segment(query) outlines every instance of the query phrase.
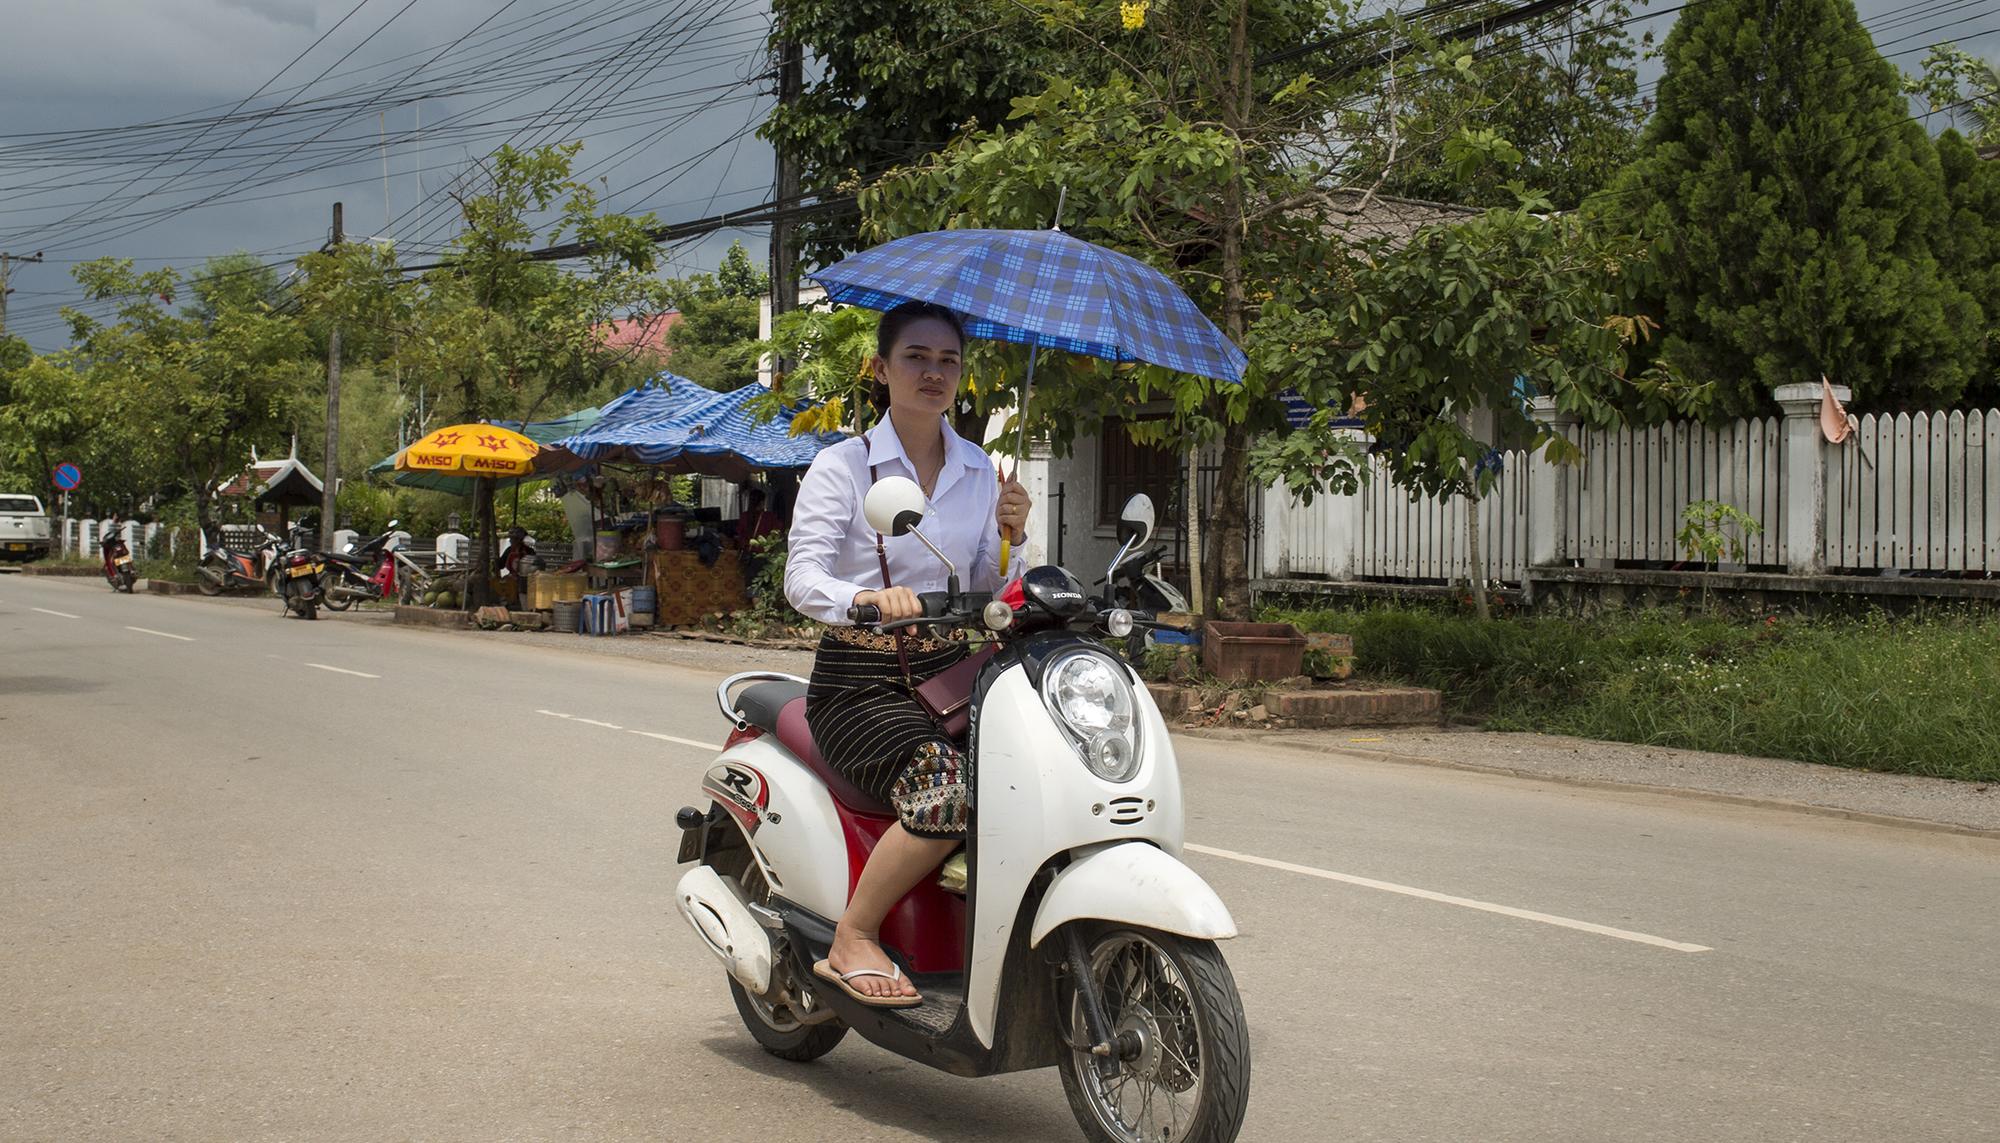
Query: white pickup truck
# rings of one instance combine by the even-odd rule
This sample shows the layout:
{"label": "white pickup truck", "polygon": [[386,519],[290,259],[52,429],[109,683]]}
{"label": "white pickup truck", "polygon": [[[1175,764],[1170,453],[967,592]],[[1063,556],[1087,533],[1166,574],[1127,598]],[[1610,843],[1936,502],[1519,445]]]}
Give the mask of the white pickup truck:
{"label": "white pickup truck", "polygon": [[47,556],[52,545],[51,521],[41,502],[32,495],[0,493],[0,559],[27,560]]}

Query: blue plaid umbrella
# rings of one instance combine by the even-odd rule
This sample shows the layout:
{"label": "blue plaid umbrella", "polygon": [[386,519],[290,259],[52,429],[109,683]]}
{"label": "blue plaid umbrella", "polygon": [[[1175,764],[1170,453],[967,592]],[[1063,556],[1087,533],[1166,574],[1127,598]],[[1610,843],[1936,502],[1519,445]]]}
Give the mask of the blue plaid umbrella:
{"label": "blue plaid umbrella", "polygon": [[[1047,347],[1118,362],[1142,362],[1229,382],[1241,382],[1248,358],[1164,274],[1128,256],[1075,238],[1054,227],[1047,230],[949,230],[912,235],[865,251],[808,276],[826,288],[831,301],[887,311],[912,300],[945,306],[964,317],[967,336],[1027,344],[1031,353],[1023,381],[1015,464],[1025,455],[1026,411],[1039,348]],[[999,558],[1003,575],[1007,567],[1011,542],[1003,534]]]}
{"label": "blue plaid umbrella", "polygon": [[1057,349],[1118,362],[1140,361],[1224,381],[1241,381],[1247,357],[1165,275],[1133,258],[1055,230],[999,230],[973,229],[925,233],[891,241],[808,276],[826,288],[832,301],[885,311],[909,301],[936,303],[964,315],[968,336]]}

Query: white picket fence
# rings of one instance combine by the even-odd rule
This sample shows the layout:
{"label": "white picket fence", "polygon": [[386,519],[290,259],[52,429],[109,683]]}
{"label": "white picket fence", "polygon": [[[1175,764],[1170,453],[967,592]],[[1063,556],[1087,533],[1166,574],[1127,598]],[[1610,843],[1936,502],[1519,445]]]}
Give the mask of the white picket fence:
{"label": "white picket fence", "polygon": [[1825,559],[1830,567],[1845,569],[1887,568],[1955,572],[2000,570],[2000,410],[1860,417],[1858,431],[1849,443],[1831,447],[1827,467],[1828,507]]}
{"label": "white picket fence", "polygon": [[[1471,567],[1467,523],[1470,502],[1465,497],[1411,499],[1408,491],[1395,483],[1385,460],[1375,458],[1370,481],[1354,496],[1317,497],[1311,505],[1301,505],[1281,488],[1265,491],[1261,569],[1265,575],[1451,582],[1468,579]],[[1480,555],[1489,580],[1518,583],[1528,560],[1528,466],[1523,452],[1502,453],[1500,479],[1492,492],[1480,499]]]}
{"label": "white picket fence", "polygon": [[[1782,416],[1711,426],[1689,423],[1610,431],[1561,428],[1584,455],[1580,466],[1560,466],[1517,452],[1505,453],[1499,486],[1481,502],[1481,547],[1486,580],[1519,584],[1535,565],[1670,565],[1691,559],[1677,538],[1687,506],[1701,500],[1733,505],[1761,527],[1747,535],[1728,525],[1722,530],[1743,544],[1742,558],[1722,570],[1871,573],[1916,572],[2000,573],[2000,410],[1863,417],[1846,443],[1828,444],[1820,433],[1818,386],[1781,389]],[[1264,491],[1260,554],[1263,577],[1446,583],[1469,579],[1464,500],[1413,499],[1387,476],[1386,461],[1377,458],[1372,482],[1354,497],[1321,497],[1305,507],[1281,488]]]}
{"label": "white picket fence", "polygon": [[1724,426],[1679,423],[1634,430],[1588,431],[1572,428],[1564,434],[1584,452],[1583,465],[1568,483],[1571,528],[1563,559],[1681,562],[1690,556],[1677,539],[1687,505],[1710,500],[1737,508],[1759,524],[1762,531],[1724,530],[1744,547],[1744,564],[1784,564],[1783,462],[1781,422],[1774,418],[1743,421]]}

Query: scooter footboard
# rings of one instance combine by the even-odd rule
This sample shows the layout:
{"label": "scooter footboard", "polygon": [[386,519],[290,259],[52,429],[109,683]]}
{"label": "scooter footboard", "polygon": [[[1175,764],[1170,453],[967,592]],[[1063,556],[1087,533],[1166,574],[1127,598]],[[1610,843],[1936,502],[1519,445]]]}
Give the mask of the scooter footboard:
{"label": "scooter footboard", "polygon": [[1238,930],[1226,906],[1201,877],[1169,853],[1142,841],[1125,841],[1089,851],[1057,874],[1037,910],[1030,936],[1030,947],[1039,947],[1045,938],[1063,924],[1077,920],[1098,920],[1128,924],[1194,938],[1219,940],[1236,937]]}

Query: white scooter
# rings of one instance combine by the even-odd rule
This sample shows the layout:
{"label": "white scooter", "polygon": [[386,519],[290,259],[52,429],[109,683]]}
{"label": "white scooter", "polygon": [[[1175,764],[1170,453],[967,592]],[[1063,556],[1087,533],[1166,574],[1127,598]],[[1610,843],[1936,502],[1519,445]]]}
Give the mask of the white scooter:
{"label": "white scooter", "polygon": [[[1099,609],[1068,571],[1043,565],[998,600],[959,592],[954,568],[949,591],[922,594],[926,617],[880,627],[984,630],[999,648],[977,678],[969,742],[975,786],[962,894],[927,879],[900,902],[881,928],[882,944],[925,996],[920,1008],[890,1009],[864,1005],[812,976],[872,847],[894,820],[893,810],[852,786],[820,759],[804,719],[805,679],[752,671],[724,680],[717,701],[735,729],[702,784],[710,809],[680,809],[681,862],[698,862],[677,884],[679,910],[727,969],[736,1006],[751,1035],[777,1057],[804,1062],[832,1050],[850,1027],[894,1053],[968,1078],[1055,1065],[1085,1136],[1099,1143],[1229,1143],[1238,1133],[1247,1105],[1250,1061],[1247,1025],[1232,976],[1214,941],[1237,935],[1231,915],[1213,890],[1184,863],[1181,784],[1166,725],[1134,673],[1096,638],[1127,636],[1136,618],[1128,611]],[[931,545],[918,528],[930,509],[913,481],[889,477],[875,483],[864,504],[867,521],[895,543]],[[1121,559],[1153,531],[1152,503],[1142,494],[1123,513]],[[861,608],[852,618],[873,623],[874,608]]]}

